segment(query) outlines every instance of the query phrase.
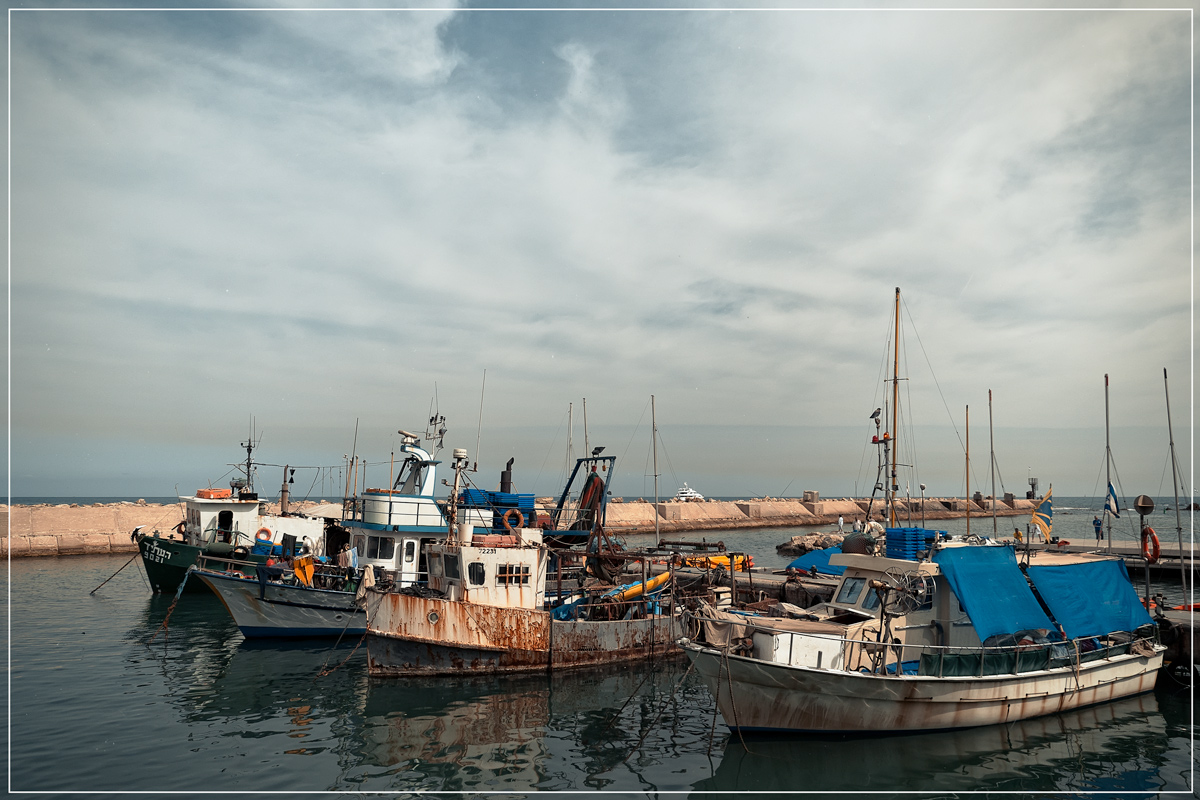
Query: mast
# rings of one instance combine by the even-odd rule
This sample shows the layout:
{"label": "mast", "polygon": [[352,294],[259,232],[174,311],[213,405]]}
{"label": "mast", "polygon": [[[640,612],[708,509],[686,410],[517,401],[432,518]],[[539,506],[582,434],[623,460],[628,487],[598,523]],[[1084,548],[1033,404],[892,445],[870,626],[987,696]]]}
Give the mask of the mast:
{"label": "mast", "polygon": [[969,404],[966,407],[966,535],[970,538],[970,508],[971,504],[970,485],[970,469],[969,446]]}
{"label": "mast", "polygon": [[[1109,430],[1109,377],[1107,372],[1104,377],[1105,383],[1105,419],[1106,485],[1105,489],[1106,507],[1111,485],[1111,464],[1112,458],[1111,454]],[[1107,529],[1106,552],[1112,552],[1111,515],[1106,508],[1104,513]]]}
{"label": "mast", "polygon": [[1187,579],[1189,570],[1183,560],[1182,531],[1179,504],[1178,477],[1178,467],[1172,429],[1169,398],[1169,390],[1167,382],[1167,371],[1164,367],[1164,387],[1166,398],[1169,444],[1172,463],[1174,502],[1177,532],[1177,538],[1181,563],[1181,577],[1183,593],[1186,599],[1188,595]]}
{"label": "mast", "polygon": [[565,468],[568,475],[571,475],[571,458],[573,450],[573,403],[569,403],[568,414],[568,428],[567,449],[565,463]]}
{"label": "mast", "polygon": [[890,488],[888,501],[889,519],[892,527],[896,526],[896,518],[894,505],[895,499],[895,494],[899,487],[897,481],[898,431],[898,367],[900,324],[900,287],[895,288],[895,325],[894,344],[892,426],[892,440],[891,451],[892,458]]}
{"label": "mast", "polygon": [[993,534],[993,538],[998,539],[998,532],[996,512],[995,466],[994,443],[993,418],[992,411],[992,392],[989,388],[988,394],[989,402],[989,432],[990,450],[991,482]]}
{"label": "mast", "polygon": [[585,456],[590,453],[590,448],[588,434],[586,406],[586,398],[583,398],[583,421],[585,441]]}
{"label": "mast", "polygon": [[658,507],[659,499],[658,486],[657,447],[657,431],[655,411],[655,397],[651,394],[652,420],[652,440],[655,506],[655,535],[656,547],[659,543],[659,518]]}

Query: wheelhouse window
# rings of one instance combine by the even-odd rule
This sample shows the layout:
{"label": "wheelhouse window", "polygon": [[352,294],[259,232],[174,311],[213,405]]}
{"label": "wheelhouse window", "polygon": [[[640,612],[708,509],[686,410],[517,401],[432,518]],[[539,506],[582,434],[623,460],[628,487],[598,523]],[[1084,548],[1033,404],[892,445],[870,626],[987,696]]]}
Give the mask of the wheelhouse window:
{"label": "wheelhouse window", "polygon": [[530,581],[530,569],[529,565],[502,564],[497,567],[497,585],[528,585]]}
{"label": "wheelhouse window", "polygon": [[854,605],[858,600],[866,581],[866,577],[851,577],[844,580],[841,588],[834,601],[837,604],[850,605]]}
{"label": "wheelhouse window", "polygon": [[414,562],[416,551],[416,542],[410,540],[405,543],[404,550],[404,561],[406,564],[410,564]]}
{"label": "wheelhouse window", "polygon": [[461,580],[461,561],[459,556],[447,554],[444,558],[444,574],[447,579],[457,580]]}
{"label": "wheelhouse window", "polygon": [[472,562],[468,564],[468,576],[470,584],[474,586],[484,586],[486,573],[485,566],[482,562]]}
{"label": "wheelhouse window", "polygon": [[390,560],[394,556],[395,542],[393,538],[389,537],[367,536],[367,558],[374,559]]}

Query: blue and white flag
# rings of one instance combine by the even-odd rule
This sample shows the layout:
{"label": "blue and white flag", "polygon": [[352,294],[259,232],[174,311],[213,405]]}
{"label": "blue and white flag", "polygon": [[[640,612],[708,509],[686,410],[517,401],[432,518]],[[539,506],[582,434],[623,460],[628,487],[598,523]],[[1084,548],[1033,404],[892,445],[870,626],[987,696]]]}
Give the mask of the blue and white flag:
{"label": "blue and white flag", "polygon": [[1115,518],[1120,518],[1118,499],[1113,485],[1109,482],[1108,487],[1108,492],[1105,503],[1104,511],[1110,514]]}

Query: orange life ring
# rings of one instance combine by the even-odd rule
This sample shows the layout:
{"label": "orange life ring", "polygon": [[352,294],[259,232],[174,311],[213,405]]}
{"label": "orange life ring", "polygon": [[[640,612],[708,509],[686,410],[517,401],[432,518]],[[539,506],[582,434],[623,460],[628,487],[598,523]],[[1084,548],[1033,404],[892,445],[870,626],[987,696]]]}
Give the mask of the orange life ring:
{"label": "orange life ring", "polygon": [[517,520],[516,528],[524,528],[525,519],[522,512],[516,508],[511,508],[504,514],[503,521],[505,528],[510,534],[514,533],[514,528],[510,523],[510,519],[515,513]]}
{"label": "orange life ring", "polygon": [[1141,544],[1142,552],[1147,564],[1155,564],[1159,559],[1161,552],[1160,542],[1153,528],[1146,526],[1141,530]]}
{"label": "orange life ring", "polygon": [[273,538],[272,532],[267,527],[262,527],[255,533],[255,538],[256,542],[265,543],[271,542]]}

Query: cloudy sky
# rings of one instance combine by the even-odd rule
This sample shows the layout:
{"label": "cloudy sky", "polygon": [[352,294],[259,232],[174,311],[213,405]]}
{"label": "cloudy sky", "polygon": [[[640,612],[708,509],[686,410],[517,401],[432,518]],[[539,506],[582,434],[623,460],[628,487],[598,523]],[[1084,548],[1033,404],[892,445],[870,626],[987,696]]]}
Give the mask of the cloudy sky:
{"label": "cloudy sky", "polygon": [[[988,390],[994,394],[995,447],[1003,489],[1023,494],[1030,474],[1062,495],[1103,493],[1105,373],[1110,374],[1113,451],[1124,494],[1170,495],[1163,368],[1170,370],[1175,437],[1186,475],[1191,456],[1190,14],[1186,11],[507,11],[503,10],[16,11],[10,15],[11,494],[167,496],[223,480],[254,420],[264,463],[337,466],[355,449],[382,478],[398,429],[423,430],[434,399],[450,430],[445,445],[478,451],[480,484],[489,485],[512,456],[518,490],[548,493],[559,488],[566,454],[568,404],[573,404],[576,450],[583,450],[583,398],[587,398],[588,442],[618,456],[617,495],[651,494],[649,395],[656,395],[662,494],[686,481],[707,495],[867,493],[874,480],[869,413],[883,403],[895,288],[901,287],[901,455],[933,495],[962,494],[968,405],[974,489],[988,482]],[[337,473],[298,472],[294,492],[330,495]],[[259,489],[276,492],[281,470],[263,468]]]}

